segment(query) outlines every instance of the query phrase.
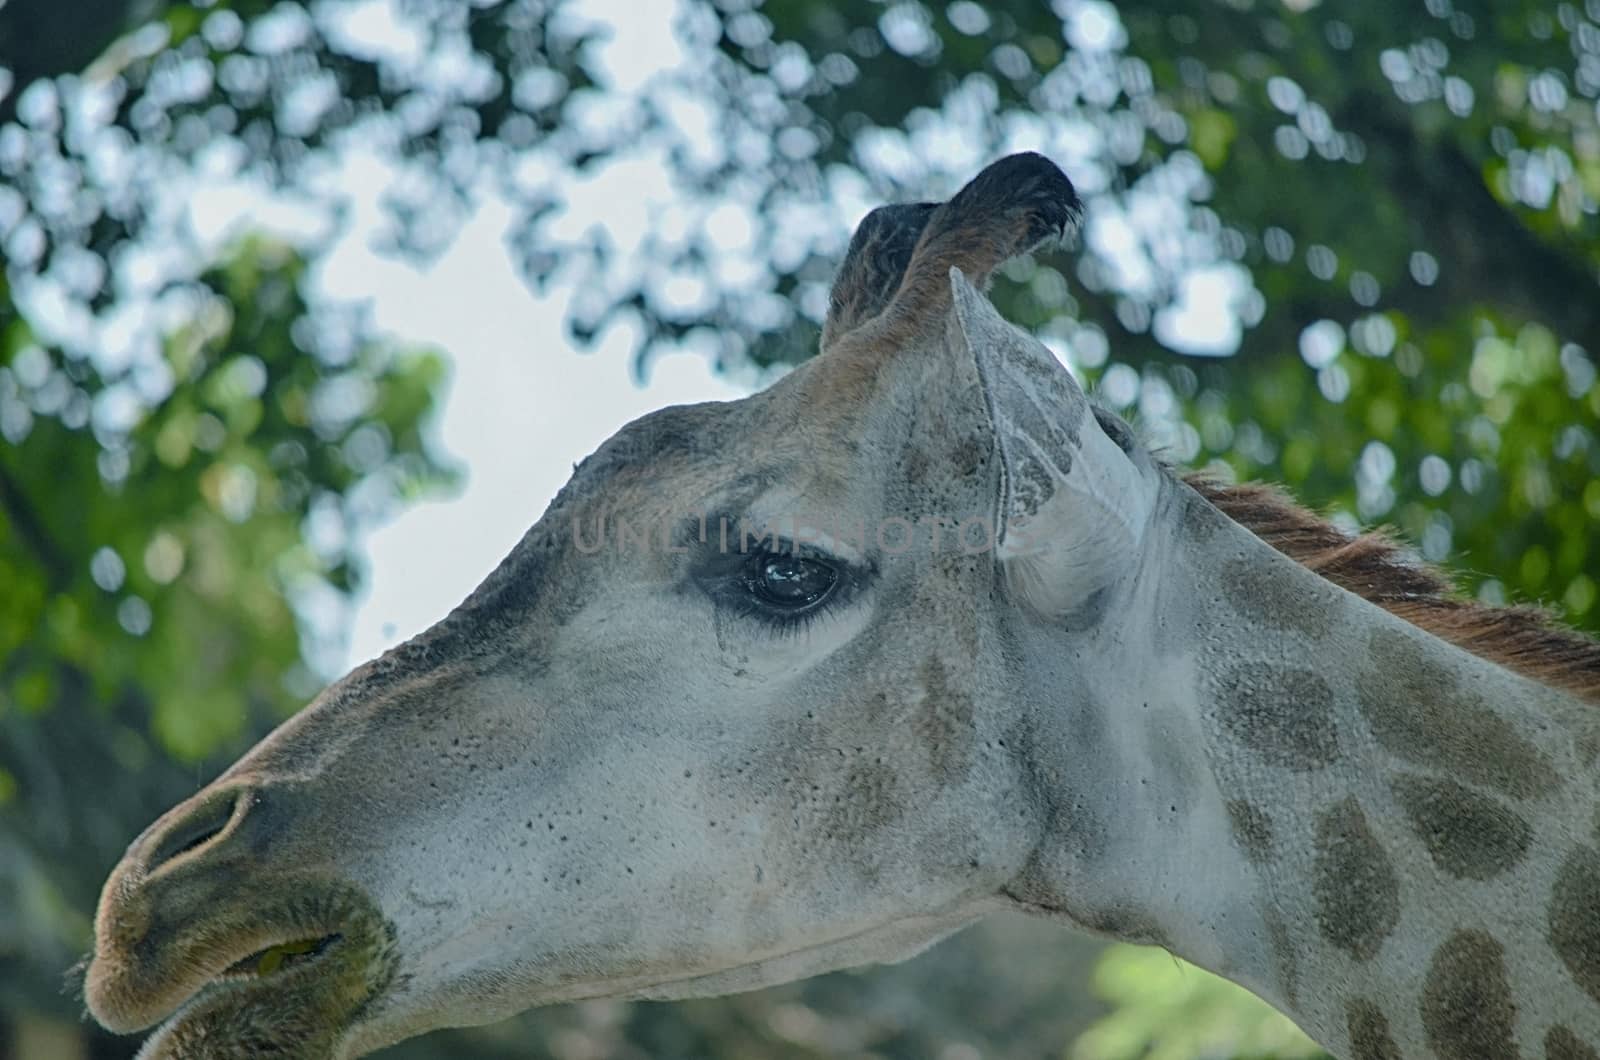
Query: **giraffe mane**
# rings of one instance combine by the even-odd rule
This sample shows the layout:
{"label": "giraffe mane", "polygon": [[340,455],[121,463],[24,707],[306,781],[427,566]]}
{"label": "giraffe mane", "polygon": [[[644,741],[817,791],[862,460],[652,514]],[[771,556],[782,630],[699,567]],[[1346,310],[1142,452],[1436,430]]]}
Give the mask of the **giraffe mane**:
{"label": "giraffe mane", "polygon": [[1451,579],[1439,569],[1411,559],[1397,540],[1382,530],[1352,536],[1295,502],[1283,490],[1263,484],[1228,484],[1200,473],[1184,475],[1184,481],[1215,507],[1281,553],[1323,577],[1381,607],[1400,618],[1466,650],[1537,681],[1600,703],[1600,642],[1563,625],[1546,609],[1528,606],[1488,606],[1463,597]]}

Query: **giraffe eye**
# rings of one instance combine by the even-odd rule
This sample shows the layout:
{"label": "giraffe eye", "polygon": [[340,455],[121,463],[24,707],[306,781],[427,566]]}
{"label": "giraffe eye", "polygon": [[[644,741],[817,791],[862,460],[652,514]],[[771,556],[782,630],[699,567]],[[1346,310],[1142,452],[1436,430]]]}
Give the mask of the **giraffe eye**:
{"label": "giraffe eye", "polygon": [[769,533],[751,534],[737,520],[730,520],[727,534],[711,533],[686,574],[723,614],[739,616],[774,633],[800,631],[829,612],[861,602],[874,581],[877,571],[869,564],[856,565],[809,542],[790,541]]}
{"label": "giraffe eye", "polygon": [[744,580],[745,590],[755,600],[766,607],[790,615],[806,612],[820,605],[831,593],[839,580],[839,574],[833,567],[819,560],[791,554],[763,552],[753,555]]}

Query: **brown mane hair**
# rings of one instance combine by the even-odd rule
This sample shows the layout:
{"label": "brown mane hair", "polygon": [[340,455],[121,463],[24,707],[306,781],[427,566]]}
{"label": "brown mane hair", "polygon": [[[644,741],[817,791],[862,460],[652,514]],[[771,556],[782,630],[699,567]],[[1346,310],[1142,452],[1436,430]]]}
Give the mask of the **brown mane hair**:
{"label": "brown mane hair", "polygon": [[1447,575],[1427,565],[1410,561],[1393,538],[1381,531],[1351,536],[1296,503],[1278,488],[1259,484],[1226,484],[1202,474],[1190,474],[1183,480],[1214,506],[1280,552],[1327,579],[1419,627],[1466,650],[1550,686],[1560,688],[1588,700],[1600,702],[1600,642],[1560,624],[1551,614],[1535,606],[1491,607],[1461,597]]}

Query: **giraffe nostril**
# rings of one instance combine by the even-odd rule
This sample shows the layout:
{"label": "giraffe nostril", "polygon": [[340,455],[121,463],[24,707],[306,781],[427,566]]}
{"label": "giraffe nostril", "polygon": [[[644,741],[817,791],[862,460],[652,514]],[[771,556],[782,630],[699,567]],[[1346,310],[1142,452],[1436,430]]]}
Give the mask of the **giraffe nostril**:
{"label": "giraffe nostril", "polygon": [[236,789],[218,793],[193,809],[188,815],[171,826],[155,846],[147,862],[146,871],[153,872],[181,855],[208,844],[225,830],[242,809],[246,801],[246,792]]}

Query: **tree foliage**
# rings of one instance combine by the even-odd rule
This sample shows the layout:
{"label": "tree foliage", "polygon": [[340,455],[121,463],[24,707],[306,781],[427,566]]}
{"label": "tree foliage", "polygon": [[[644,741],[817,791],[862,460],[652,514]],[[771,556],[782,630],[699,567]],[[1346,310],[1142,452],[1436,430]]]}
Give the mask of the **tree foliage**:
{"label": "tree foliage", "polygon": [[444,370],[438,355],[377,342],[337,343],[328,332],[337,323],[309,307],[302,292],[304,261],[286,245],[244,242],[190,283],[166,292],[176,320],[155,358],[121,364],[64,350],[14,313],[0,331],[0,640],[0,987],[18,1002],[59,1013],[76,1011],[63,974],[85,947],[99,880],[139,829],[305,701],[316,685],[303,660],[303,638],[325,635],[308,602],[350,591],[360,572],[353,532],[397,502],[449,479],[421,433]]}
{"label": "tree foliage", "polygon": [[[1016,269],[1006,309],[1059,341],[1101,384],[1104,399],[1141,414],[1151,433],[1184,463],[1223,460],[1240,474],[1288,482],[1308,502],[1399,525],[1431,560],[1456,562],[1493,598],[1546,599],[1577,623],[1600,629],[1592,571],[1600,514],[1600,402],[1592,353],[1600,348],[1600,108],[1600,6],[1569,4],[1346,5],[1209,0],[1117,6],[1067,1],[990,11],[968,4],[773,4],[726,19],[719,45],[742,76],[801,63],[785,119],[816,131],[815,166],[841,165],[937,185],[951,181],[935,139],[952,120],[978,144],[1048,144],[1090,198],[1086,250],[1065,275],[1050,261]],[[1240,335],[1231,357],[1193,357],[1177,327],[1186,304],[1228,296]]]}
{"label": "tree foliage", "polygon": [[[13,269],[55,281],[95,311],[115,298],[106,263],[171,219],[150,213],[151,189],[177,162],[255,174],[316,197],[325,153],[359,138],[402,159],[392,195],[397,249],[437,249],[489,176],[523,211],[514,239],[529,278],[582,277],[572,325],[581,338],[624,316],[644,327],[644,355],[679,340],[708,347],[729,366],[795,361],[811,353],[828,281],[851,222],[836,206],[944,193],[1001,148],[1042,146],[1066,164],[1091,204],[1082,253],[1015,268],[1003,308],[1054,338],[1183,461],[1224,460],[1242,473],[1284,479],[1311,501],[1398,523],[1435,559],[1459,558],[1497,594],[1550,600],[1580,623],[1592,616],[1597,587],[1584,567],[1597,511],[1594,364],[1600,319],[1593,287],[1600,260],[1600,26],[1594,6],[1439,1],[1356,12],[1301,0],[1203,0],[1119,7],[1075,0],[990,11],[969,3],[694,2],[680,12],[679,39],[694,59],[625,90],[593,57],[606,32],[572,3],[407,1],[396,8],[419,42],[407,53],[362,37],[346,3],[159,5],[154,21],[121,39],[82,77],[17,86],[17,122],[0,139],[0,168],[22,193],[9,205]],[[560,172],[597,173],[643,143],[672,169],[690,216],[667,211],[643,233],[562,230]],[[1195,357],[1182,329],[1185,313],[1210,308],[1232,318],[1212,357]],[[732,207],[751,234],[731,252],[705,220],[707,202]]]}
{"label": "tree foliage", "polygon": [[[1600,396],[1594,358],[1600,347],[1600,4],[1593,0],[1348,5],[1305,0],[1064,1],[1007,5],[911,0],[682,0],[676,16],[677,61],[637,75],[606,47],[611,30],[576,0],[290,0],[10,0],[0,18],[0,699],[0,997],[11,1007],[71,1008],[53,986],[69,951],[82,945],[95,885],[131,832],[305,696],[309,600],[350,589],[359,571],[343,528],[446,477],[420,435],[440,364],[376,337],[362,315],[321,303],[304,278],[321,245],[244,241],[219,257],[189,230],[178,187],[242,181],[338,221],[340,199],[326,177],[344,152],[375,149],[393,160],[391,250],[421,256],[438,249],[485,194],[517,205],[510,244],[530,282],[574,284],[572,331],[581,341],[624,319],[641,329],[641,359],[676,344],[704,350],[731,371],[795,363],[812,353],[833,267],[859,214],[885,200],[942,197],[1002,150],[1040,148],[1064,163],[1090,205],[1078,246],[1010,267],[996,291],[1003,312],[1043,334],[1176,460],[1282,482],[1350,524],[1389,521],[1486,599],[1542,600],[1579,626],[1600,631]],[[566,1012],[519,1025],[558,1052],[563,1033],[663,1052],[750,1048],[805,1054],[931,1051],[931,1039],[873,1038],[872,998],[853,1002],[856,977],[832,977],[763,1002],[613,1011],[604,1033]],[[1100,982],[1122,1013],[1097,1042],[1193,1021],[1181,999],[1123,955]],[[613,221],[575,230],[563,211],[573,187],[610,187],[637,161],[671,176],[667,202],[617,202]],[[783,1005],[825,1007],[855,1038],[809,1037]],[[1237,1020],[1239,1049],[1266,1040]]]}

